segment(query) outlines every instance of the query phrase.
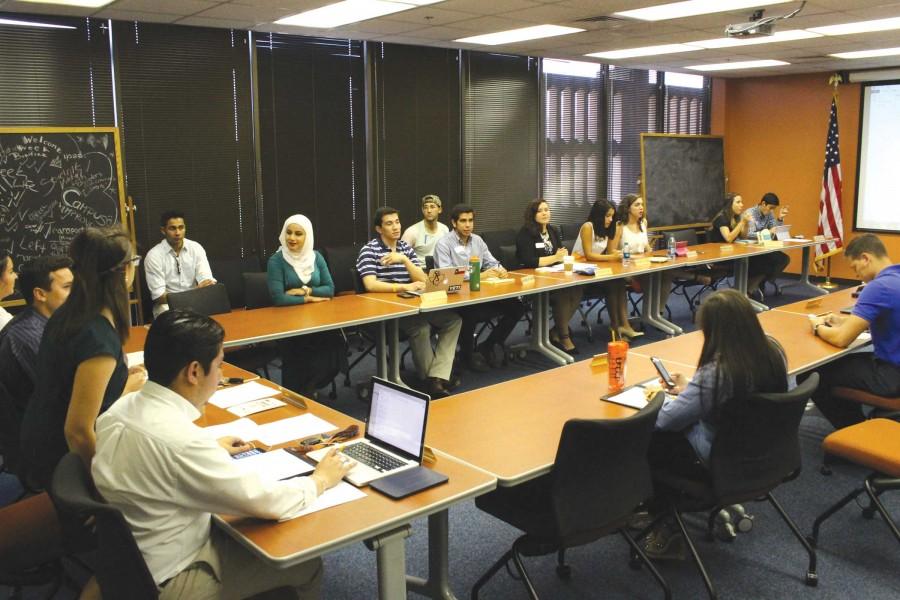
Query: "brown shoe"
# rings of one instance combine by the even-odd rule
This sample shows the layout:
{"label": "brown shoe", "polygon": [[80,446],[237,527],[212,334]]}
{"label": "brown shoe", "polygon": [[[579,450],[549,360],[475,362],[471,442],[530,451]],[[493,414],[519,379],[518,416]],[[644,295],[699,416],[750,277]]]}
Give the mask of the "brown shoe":
{"label": "brown shoe", "polygon": [[427,388],[427,393],[433,399],[437,399],[444,398],[450,395],[444,385],[444,381],[439,378],[433,377],[428,379]]}

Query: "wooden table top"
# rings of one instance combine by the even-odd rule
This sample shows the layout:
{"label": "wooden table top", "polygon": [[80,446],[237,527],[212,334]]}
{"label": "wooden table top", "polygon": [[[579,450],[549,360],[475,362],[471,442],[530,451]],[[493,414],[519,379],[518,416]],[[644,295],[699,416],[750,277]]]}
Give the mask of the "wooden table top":
{"label": "wooden table top", "polygon": [[[217,521],[229,534],[263,558],[279,566],[288,566],[404,525],[415,519],[439,511],[460,500],[482,494],[496,488],[496,479],[489,474],[474,468],[440,452],[436,452],[437,462],[427,465],[450,477],[448,482],[398,501],[389,498],[369,488],[364,488],[365,498],[320,511],[281,523],[248,517],[218,516]],[[341,428],[356,423],[363,432],[363,423],[326,406],[304,398],[308,408],[303,409],[290,405],[248,417],[261,424],[295,416],[309,412]],[[236,419],[233,414],[208,404],[197,424],[203,426],[223,423]],[[224,373],[228,376],[254,376],[230,365]],[[264,379],[258,379],[260,383],[279,389],[277,385]],[[280,395],[281,399],[291,402],[291,396]]]}
{"label": "wooden table top", "polygon": [[[574,418],[603,419],[622,418],[635,413],[634,409],[601,400],[608,390],[606,367],[590,367],[591,361],[587,360],[431,402],[426,443],[468,463],[496,475],[502,485],[512,485],[549,471],[554,462],[560,435],[565,421]],[[650,362],[629,354],[626,382],[630,385],[656,377],[656,372]]]}
{"label": "wooden table top", "polygon": [[[815,297],[774,308],[773,311],[798,313],[803,315],[814,314],[820,315],[824,313],[833,312],[838,313],[843,308],[851,306],[855,304],[857,300],[851,296],[856,291],[856,286],[850,288],[825,295]],[[807,306],[811,303],[815,304],[812,306]]]}
{"label": "wooden table top", "polygon": [[[405,306],[399,303],[377,302],[365,295],[345,295],[323,302],[291,306],[270,307],[246,310],[242,309],[212,317],[225,328],[225,347],[232,347],[344,327],[350,327],[418,313],[418,308]],[[125,350],[129,352],[143,349],[147,326],[136,326],[131,328],[129,339]]]}

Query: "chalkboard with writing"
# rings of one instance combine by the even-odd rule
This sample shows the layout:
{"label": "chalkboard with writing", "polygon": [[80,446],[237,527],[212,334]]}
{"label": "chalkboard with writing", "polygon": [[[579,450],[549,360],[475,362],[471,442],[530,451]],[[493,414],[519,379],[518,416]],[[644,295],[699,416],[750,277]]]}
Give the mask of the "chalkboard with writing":
{"label": "chalkboard with writing", "polygon": [[724,204],[725,176],[723,138],[717,136],[659,134],[641,134],[642,180],[643,196],[646,202],[649,225],[653,228],[708,224]]}
{"label": "chalkboard with writing", "polygon": [[124,193],[118,131],[114,128],[0,128],[0,247],[11,252],[17,267],[40,255],[66,255],[71,241],[79,231],[88,226],[103,227],[122,222]]}

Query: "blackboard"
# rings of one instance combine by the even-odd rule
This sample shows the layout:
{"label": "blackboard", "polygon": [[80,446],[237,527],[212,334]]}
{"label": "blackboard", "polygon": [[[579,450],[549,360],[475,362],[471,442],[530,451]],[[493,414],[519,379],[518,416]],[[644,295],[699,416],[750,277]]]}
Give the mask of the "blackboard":
{"label": "blackboard", "polygon": [[650,228],[709,224],[724,204],[725,180],[723,138],[718,136],[655,134],[641,134],[642,187]]}
{"label": "blackboard", "polygon": [[79,231],[88,226],[104,227],[122,222],[124,191],[118,131],[114,128],[0,128],[0,247],[12,253],[16,268],[40,255],[66,255],[71,241]]}

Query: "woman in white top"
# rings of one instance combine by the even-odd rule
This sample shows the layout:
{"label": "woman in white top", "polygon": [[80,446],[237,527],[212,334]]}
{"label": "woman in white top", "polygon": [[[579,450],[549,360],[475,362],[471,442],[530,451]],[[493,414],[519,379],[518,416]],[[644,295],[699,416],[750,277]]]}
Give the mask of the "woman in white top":
{"label": "woman in white top", "polygon": [[[576,255],[576,260],[586,260],[594,262],[608,262],[621,260],[621,250],[615,249],[614,242],[620,234],[621,226],[615,220],[615,208],[606,199],[599,199],[592,206],[587,220],[582,226],[572,252]],[[624,279],[615,279],[601,284],[591,284],[598,286],[603,290],[610,318],[610,328],[619,335],[630,339],[639,335],[631,326],[627,316],[625,284]]]}
{"label": "woman in white top", "polygon": [[[15,283],[17,275],[14,269],[13,258],[7,251],[0,251],[0,301],[14,293]],[[12,315],[0,306],[0,329],[3,329],[12,318]]]}
{"label": "woman in white top", "polygon": [[[647,220],[645,216],[644,202],[642,198],[635,194],[628,194],[623,198],[618,207],[620,229],[613,246],[622,251],[626,242],[629,246],[629,251],[632,256],[648,253],[653,250],[648,238],[647,229]],[[665,307],[671,290],[675,270],[669,269],[661,272],[661,279],[660,308]],[[640,276],[635,278],[639,283],[642,289],[646,289],[649,276]]]}

